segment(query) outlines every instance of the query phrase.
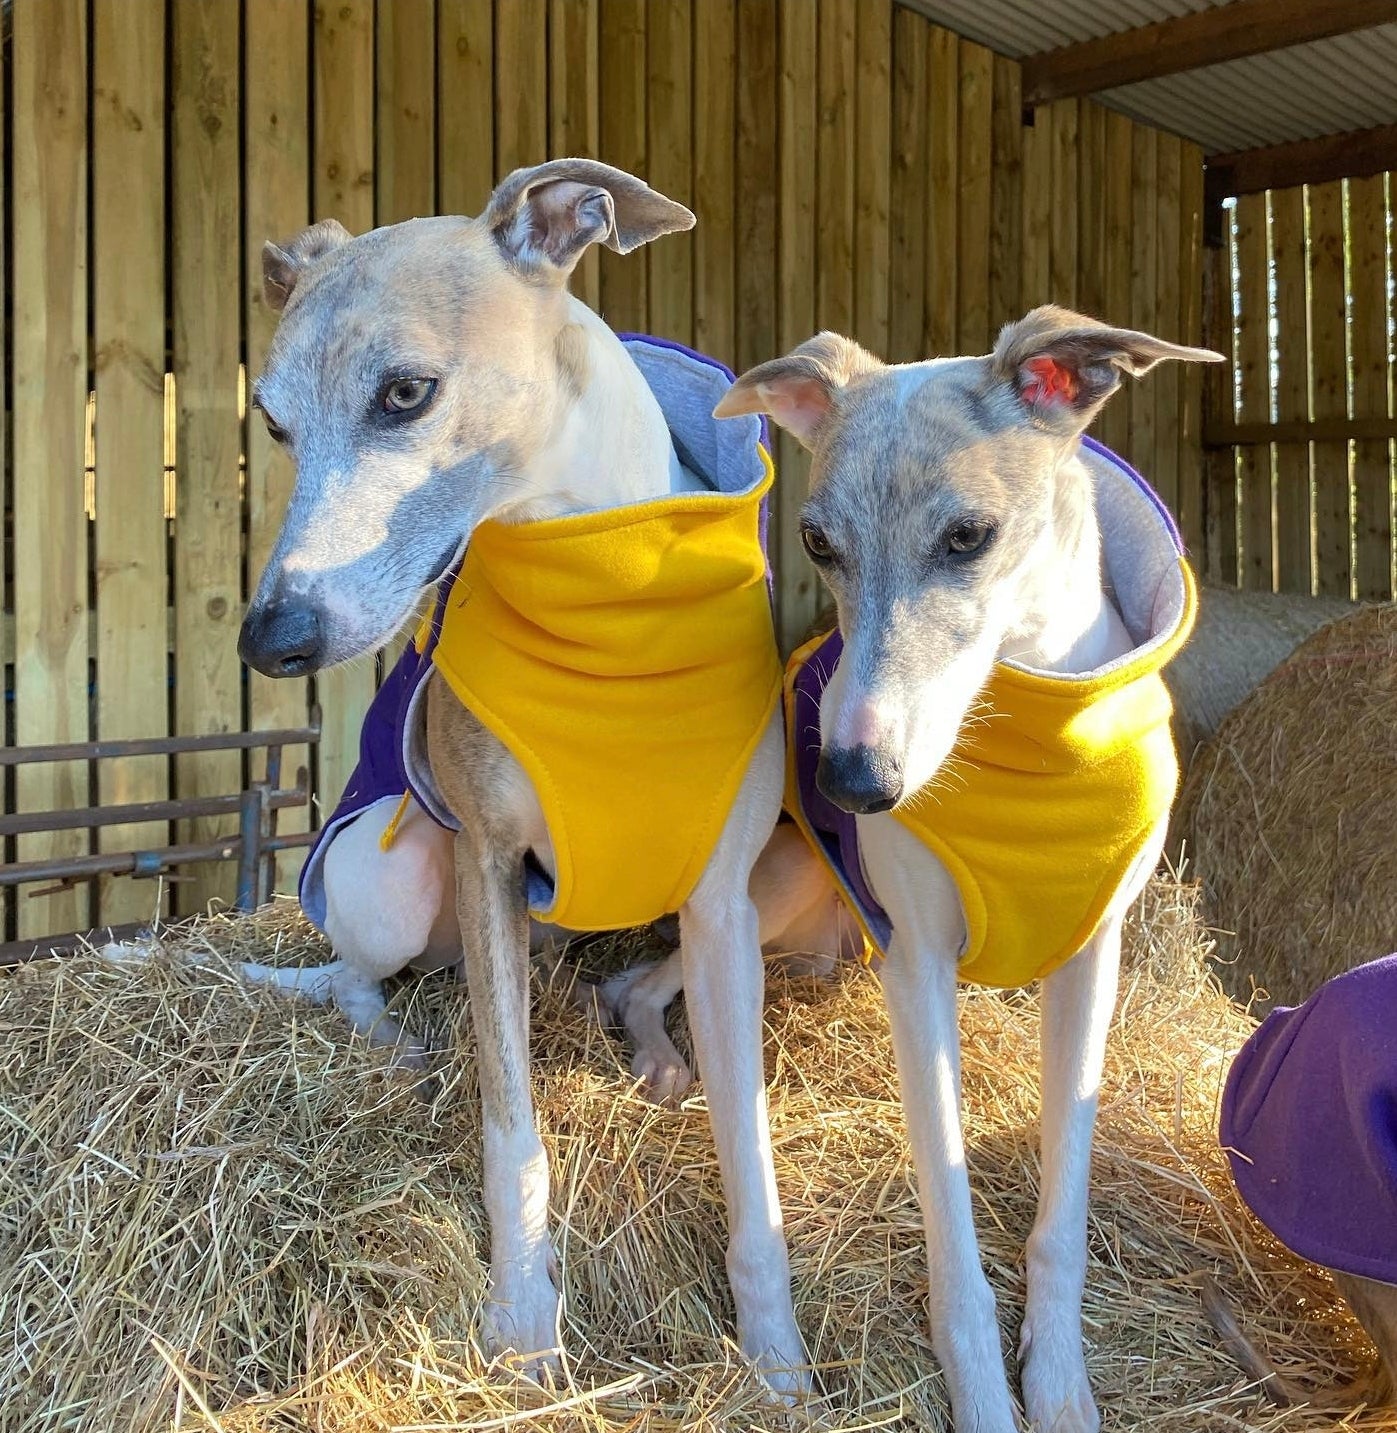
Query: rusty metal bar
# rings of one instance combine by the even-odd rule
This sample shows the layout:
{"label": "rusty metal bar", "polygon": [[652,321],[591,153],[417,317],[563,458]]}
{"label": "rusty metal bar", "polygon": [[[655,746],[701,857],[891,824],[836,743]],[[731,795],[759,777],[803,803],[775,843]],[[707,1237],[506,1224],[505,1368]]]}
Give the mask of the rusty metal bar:
{"label": "rusty metal bar", "polygon": [[[130,874],[143,877],[164,874],[172,866],[231,860],[239,856],[242,844],[241,837],[235,834],[222,841],[201,845],[174,846],[152,850],[102,854],[62,859],[21,862],[0,866],[0,886],[15,886],[46,880],[72,882],[92,880],[104,875]],[[277,837],[265,844],[264,851],[273,853],[310,845],[316,838],[316,832],[302,832]]]}
{"label": "rusty metal bar", "polygon": [[310,727],[248,732],[235,732],[198,736],[130,739],[0,749],[0,767],[37,763],[98,760],[117,757],[183,754],[197,752],[233,750],[251,750],[264,747],[316,743],[321,735],[318,722]]}
{"label": "rusty metal bar", "polygon": [[[0,817],[0,837],[61,830],[88,829],[111,825],[166,821],[233,813],[240,810],[241,794],[233,795],[82,808],[65,811],[21,813]],[[302,788],[272,790],[268,797],[275,808],[299,807],[308,804],[308,791]]]}

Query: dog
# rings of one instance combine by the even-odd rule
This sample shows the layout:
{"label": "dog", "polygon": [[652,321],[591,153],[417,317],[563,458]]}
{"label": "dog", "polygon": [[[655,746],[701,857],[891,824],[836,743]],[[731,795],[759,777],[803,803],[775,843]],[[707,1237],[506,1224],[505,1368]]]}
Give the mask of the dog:
{"label": "dog", "polygon": [[[887,366],[848,339],[826,332],[741,376],[716,409],[718,416],[766,413],[813,453],[811,491],[800,516],[803,544],[835,600],[839,631],[796,654],[786,680],[792,774],[788,802],[877,947],[922,1203],[930,1269],[930,1326],[959,1430],[1008,1433],[1016,1427],[992,1295],[978,1256],[962,1132],[955,990],[958,974],[1007,986],[1043,978],[1042,1188],[1027,1251],[1027,1302],[1020,1347],[1023,1406],[1035,1429],[1075,1433],[1100,1427],[1083,1356],[1081,1304],[1085,1280],[1089,1155],[1105,1041],[1116,997],[1122,919],[1159,859],[1177,774],[1160,666],[1186,637],[1195,599],[1177,534],[1157,499],[1117,460],[1083,442],[1083,432],[1125,375],[1140,376],[1160,360],[1219,361],[1218,356],[1044,306],[1004,329],[991,354]],[[674,983],[674,966],[644,978]]]}
{"label": "dog", "polygon": [[[373,803],[337,831],[323,858],[324,928],[335,946],[335,965],[286,977],[282,983],[333,996],[357,1024],[395,1042],[405,1037],[382,1021],[381,979],[408,964],[464,961],[477,1044],[484,1123],[484,1200],[491,1230],[490,1291],[483,1318],[486,1347],[542,1374],[560,1361],[559,1298],[548,1226],[548,1169],[528,1090],[528,912],[552,910],[538,883],[573,914],[597,893],[573,869],[596,859],[587,841],[562,841],[553,778],[500,732],[559,715],[524,689],[508,675],[482,698],[475,686],[509,649],[530,681],[576,644],[569,625],[577,608],[558,597],[546,624],[514,622],[514,605],[535,571],[520,544],[560,542],[550,578],[562,592],[578,563],[604,559],[588,539],[605,515],[668,501],[677,552],[688,520],[711,502],[676,443],[633,350],[566,289],[569,272],[592,243],[623,253],[694,223],[693,215],[628,174],[589,160],[561,159],[508,175],[479,218],[418,219],[354,238],[331,220],[264,251],[265,297],[282,314],[253,402],[298,466],[285,521],[240,631],[241,657],[266,675],[299,677],[377,650],[404,626],[444,576],[461,571],[432,621],[437,648],[413,709],[425,751],[423,784]],[[709,654],[725,673],[706,695],[712,707],[737,680],[761,692],[747,746],[728,762],[724,803],[704,805],[712,837],[678,902],[683,987],[729,1206],[728,1261],[740,1346],[783,1397],[808,1388],[807,1359],[795,1319],[767,1120],[761,1046],[762,934],[750,891],[754,864],[774,831],[784,784],[779,679],[752,487],[735,499],[726,551],[731,587],[715,594],[730,635]],[[687,1077],[640,991],[633,1012],[661,1085]],[[706,578],[676,560],[657,565],[644,596]],[[641,653],[667,629],[637,620]],[[449,638],[464,655],[453,667],[438,660]],[[584,705],[567,715],[580,731],[595,717]],[[645,842],[629,853],[637,866],[653,859]],[[534,639],[554,644],[531,666]],[[619,771],[591,773],[623,790]],[[705,422],[725,379],[702,407]],[[629,1006],[624,982],[610,994]],[[412,651],[425,657],[425,629]]]}

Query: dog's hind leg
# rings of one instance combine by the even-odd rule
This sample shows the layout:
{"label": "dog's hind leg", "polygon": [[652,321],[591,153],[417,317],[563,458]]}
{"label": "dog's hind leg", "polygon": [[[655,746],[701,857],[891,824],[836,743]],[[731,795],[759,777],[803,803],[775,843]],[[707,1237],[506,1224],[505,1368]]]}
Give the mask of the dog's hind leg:
{"label": "dog's hind leg", "polygon": [[358,1031],[376,1043],[394,1048],[396,1062],[414,1070],[424,1067],[426,1054],[423,1044],[387,1016],[381,981],[427,956],[437,963],[458,962],[460,948],[452,889],[452,837],[411,801],[387,851],[379,841],[398,804],[394,799],[377,803],[336,834],[325,855],[324,878],[326,905],[325,929],[337,958],[320,967],[278,968],[247,964],[243,968],[244,978],[300,994],[323,1004],[332,1000]]}
{"label": "dog's hind leg", "polygon": [[645,1097],[657,1103],[673,1102],[683,1095],[692,1083],[691,1071],[668,1035],[665,1012],[683,990],[683,971],[681,953],[676,951],[662,960],[633,965],[591,988],[590,997],[602,1022],[621,1025],[634,1051],[629,1070],[640,1082]]}

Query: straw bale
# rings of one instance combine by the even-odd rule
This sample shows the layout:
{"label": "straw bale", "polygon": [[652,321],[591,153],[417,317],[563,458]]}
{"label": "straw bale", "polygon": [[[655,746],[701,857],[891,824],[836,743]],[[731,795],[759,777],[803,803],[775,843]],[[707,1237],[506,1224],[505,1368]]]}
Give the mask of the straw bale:
{"label": "straw bale", "polygon": [[[393,1009],[437,1044],[440,1087],[430,1104],[330,1012],[239,983],[232,961],[324,959],[324,948],[288,902],[249,919],[208,918],[173,933],[148,961],[118,964],[86,954],[40,963],[0,976],[0,1427],[9,1430],[420,1430],[653,1430],[776,1427],[946,1429],[946,1397],[925,1330],[925,1254],[889,1040],[876,981],[858,969],[824,983],[771,974],[766,1022],[775,1153],[791,1243],[798,1318],[820,1370],[821,1398],[788,1416],[772,1410],[724,1337],[733,1317],[724,1275],[721,1189],[700,1097],[675,1110],[650,1107],[630,1090],[621,1051],[554,983],[535,982],[535,1091],[554,1176],[553,1215],[566,1292],[568,1377],[549,1392],[484,1366],[471,1340],[484,1278],[477,1089],[464,990],[445,974],[399,984]],[[1131,925],[1121,1020],[1110,1049],[1095,1169],[1086,1318],[1090,1370],[1109,1428],[1307,1430],[1336,1427],[1333,1413],[1268,1407],[1219,1344],[1200,1307],[1200,1286],[1210,1274],[1248,1333],[1288,1380],[1314,1391],[1360,1374],[1372,1355],[1323,1274],[1288,1257],[1239,1208],[1213,1137],[1220,1079],[1251,1025],[1211,980],[1191,890],[1160,881]],[[1036,1191],[1036,999],[981,991],[963,995],[968,1152],[982,1243],[1008,1345],[1023,1310],[1022,1250]],[[1364,1412],[1353,1428],[1390,1427]]]}
{"label": "straw bale", "polygon": [[1201,743],[1212,737],[1228,714],[1304,640],[1324,625],[1353,613],[1356,606],[1345,598],[1251,591],[1205,585],[1200,588],[1197,624],[1189,642],[1164,671],[1175,707],[1175,731],[1180,754],[1187,760]]}
{"label": "straw bale", "polygon": [[1253,980],[1272,1001],[1295,1005],[1334,974],[1397,949],[1397,662],[1397,607],[1364,608],[1314,634],[1239,706],[1195,758],[1176,809],[1175,832],[1206,892],[1209,917],[1225,932],[1219,942],[1224,982],[1238,999],[1250,998]]}

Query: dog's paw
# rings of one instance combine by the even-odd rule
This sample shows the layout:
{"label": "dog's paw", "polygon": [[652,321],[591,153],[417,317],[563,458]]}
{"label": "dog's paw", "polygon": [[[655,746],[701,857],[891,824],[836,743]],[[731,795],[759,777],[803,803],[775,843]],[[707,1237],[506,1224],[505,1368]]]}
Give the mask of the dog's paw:
{"label": "dog's paw", "polygon": [[740,1345],[763,1381],[779,1401],[791,1407],[809,1397],[812,1391],[812,1380],[808,1357],[799,1331],[793,1321],[781,1320],[779,1325],[763,1325],[758,1331],[745,1326],[741,1333]]}
{"label": "dog's paw", "polygon": [[555,1274],[551,1269],[530,1277],[512,1276],[497,1281],[482,1311],[482,1339],[487,1355],[539,1381],[550,1381],[561,1369],[560,1303]]}
{"label": "dog's paw", "polygon": [[640,1091],[644,1098],[655,1104],[677,1104],[693,1083],[692,1075],[687,1065],[673,1045],[666,1040],[664,1049],[654,1044],[637,1051],[631,1062],[631,1073],[640,1083]]}
{"label": "dog's paw", "polygon": [[1020,1340],[1020,1371],[1025,1412],[1034,1433],[1099,1433],[1101,1421],[1090,1387],[1082,1347],[1080,1327],[1076,1321],[1041,1319],[1031,1323],[1026,1317]]}

